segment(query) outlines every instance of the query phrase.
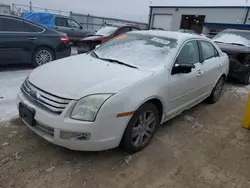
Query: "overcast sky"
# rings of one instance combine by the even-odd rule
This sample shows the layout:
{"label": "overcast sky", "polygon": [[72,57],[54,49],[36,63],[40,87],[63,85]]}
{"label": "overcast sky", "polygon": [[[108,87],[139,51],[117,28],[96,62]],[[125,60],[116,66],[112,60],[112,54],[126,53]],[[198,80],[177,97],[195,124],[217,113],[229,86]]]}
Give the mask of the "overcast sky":
{"label": "overcast sky", "polygon": [[[208,6],[235,6],[233,5],[246,6],[246,0],[32,0],[33,6],[70,11],[80,13],[97,15],[101,16],[121,18],[126,19],[147,22],[149,9],[149,5],[172,5],[183,6],[187,5],[194,6],[199,6],[203,5]],[[0,0],[2,2],[8,4],[15,3],[27,5],[29,4],[29,0]],[[249,1],[248,5],[250,5],[250,0]]]}

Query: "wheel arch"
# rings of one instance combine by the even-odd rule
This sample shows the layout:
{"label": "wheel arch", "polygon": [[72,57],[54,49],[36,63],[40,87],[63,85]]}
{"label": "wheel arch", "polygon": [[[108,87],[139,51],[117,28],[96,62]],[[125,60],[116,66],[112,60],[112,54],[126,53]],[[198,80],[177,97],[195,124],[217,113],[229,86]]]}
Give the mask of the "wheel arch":
{"label": "wheel arch", "polygon": [[143,105],[146,103],[151,103],[155,105],[159,112],[160,117],[160,121],[162,121],[163,116],[165,109],[163,101],[160,97],[153,96],[151,97],[146,99],[142,101],[138,107],[135,109],[137,110]]}
{"label": "wheel arch", "polygon": [[33,51],[31,55],[31,61],[32,63],[32,59],[36,51],[40,48],[47,48],[51,50],[53,54],[55,60],[57,58],[56,55],[55,49],[51,46],[49,45],[40,45],[36,47]]}

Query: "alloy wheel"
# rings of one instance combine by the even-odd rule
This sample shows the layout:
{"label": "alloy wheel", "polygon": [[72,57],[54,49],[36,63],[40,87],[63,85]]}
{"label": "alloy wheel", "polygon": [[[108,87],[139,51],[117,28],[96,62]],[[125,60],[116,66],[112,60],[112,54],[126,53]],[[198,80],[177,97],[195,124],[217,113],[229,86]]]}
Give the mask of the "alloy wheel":
{"label": "alloy wheel", "polygon": [[52,56],[51,52],[50,52],[47,50],[40,50],[36,55],[36,61],[38,65],[42,65],[49,62],[53,60],[53,56]]}
{"label": "alloy wheel", "polygon": [[139,116],[133,127],[132,134],[132,143],[135,147],[139,147],[142,146],[148,142],[151,138],[154,132],[156,124],[156,118],[155,114],[151,111],[146,111]]}

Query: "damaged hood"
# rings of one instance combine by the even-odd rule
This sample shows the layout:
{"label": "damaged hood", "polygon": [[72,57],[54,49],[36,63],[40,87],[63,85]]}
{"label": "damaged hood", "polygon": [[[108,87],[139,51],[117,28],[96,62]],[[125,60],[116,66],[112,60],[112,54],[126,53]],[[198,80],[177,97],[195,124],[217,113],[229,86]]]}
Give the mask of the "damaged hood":
{"label": "damaged hood", "polygon": [[153,73],[152,71],[148,71],[132,68],[126,66],[108,62],[83,54],[85,55],[79,55],[66,58],[49,63],[39,67],[32,72],[29,76],[28,80],[35,86],[49,93],[60,97],[72,99],[79,99],[87,95],[99,93],[116,93],[125,88],[135,83],[152,75]]}
{"label": "damaged hood", "polygon": [[216,43],[220,49],[224,52],[227,52],[231,54],[236,53],[250,53],[250,47],[246,46],[232,44],[222,43]]}
{"label": "damaged hood", "polygon": [[80,40],[83,41],[90,41],[101,40],[105,37],[103,36],[96,35],[94,36],[87,37],[83,39]]}

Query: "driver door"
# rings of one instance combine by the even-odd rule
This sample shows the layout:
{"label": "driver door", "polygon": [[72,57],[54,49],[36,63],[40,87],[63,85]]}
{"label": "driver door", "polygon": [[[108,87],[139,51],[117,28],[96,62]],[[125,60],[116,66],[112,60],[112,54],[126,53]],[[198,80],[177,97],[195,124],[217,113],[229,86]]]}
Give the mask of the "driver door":
{"label": "driver door", "polygon": [[[168,106],[168,112],[167,117],[172,117],[193,106],[199,101],[202,95],[202,83],[200,78],[203,72],[202,68],[202,64],[200,62],[200,55],[198,46],[198,42],[196,40],[192,40],[185,43],[182,47],[178,55],[175,63],[171,71],[170,78],[169,77],[170,82],[169,95],[170,98]],[[187,73],[175,73],[175,67],[183,63],[188,64],[192,64],[196,67],[191,69],[191,72]]]}

